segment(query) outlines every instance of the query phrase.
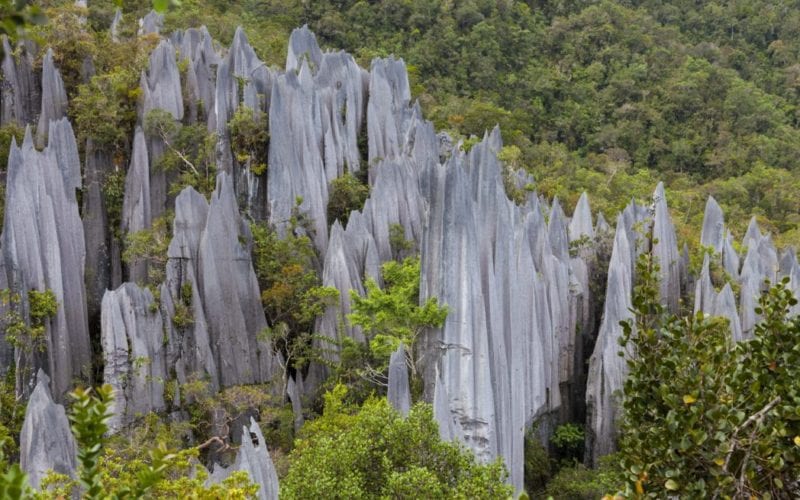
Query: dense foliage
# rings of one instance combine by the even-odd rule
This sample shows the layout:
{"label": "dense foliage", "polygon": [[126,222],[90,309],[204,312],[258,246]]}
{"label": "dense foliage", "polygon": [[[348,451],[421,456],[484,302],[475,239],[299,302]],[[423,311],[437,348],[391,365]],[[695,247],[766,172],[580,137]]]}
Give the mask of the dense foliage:
{"label": "dense foliage", "polygon": [[629,480],[631,490],[659,498],[673,494],[683,497],[708,497],[712,493],[734,497],[796,497],[800,492],[800,390],[797,383],[800,373],[800,317],[790,315],[790,308],[798,302],[787,287],[788,279],[776,284],[762,296],[757,313],[762,316],[752,339],[733,343],[726,320],[699,314],[681,318],[666,313],[659,300],[656,263],[645,253],[637,264],[638,283],[634,295],[635,320],[623,322],[624,336],[619,340],[628,357],[629,374],[624,386],[623,413],[619,445],[621,461]]}
{"label": "dense foliage", "polygon": [[367,337],[372,363],[366,366],[367,372],[381,376],[387,370],[391,354],[403,345],[406,356],[407,364],[411,371],[412,387],[419,387],[421,383],[418,372],[419,359],[416,347],[419,337],[428,329],[442,327],[448,312],[446,306],[440,306],[436,298],[430,298],[420,305],[419,289],[420,283],[420,260],[416,257],[410,257],[401,262],[389,261],[382,266],[383,289],[373,278],[367,278],[365,283],[366,295],[361,297],[355,290],[351,291],[352,312],[347,318],[351,325],[361,327]]}
{"label": "dense foliage", "polygon": [[326,395],[324,415],[305,425],[290,457],[290,470],[281,485],[281,498],[291,499],[324,498],[467,498],[506,499],[513,493],[512,488],[504,483],[506,472],[501,462],[479,466],[472,454],[457,444],[440,440],[430,405],[416,404],[405,419],[391,407],[385,399],[370,399],[360,408],[348,407],[343,401],[346,389],[340,385]]}

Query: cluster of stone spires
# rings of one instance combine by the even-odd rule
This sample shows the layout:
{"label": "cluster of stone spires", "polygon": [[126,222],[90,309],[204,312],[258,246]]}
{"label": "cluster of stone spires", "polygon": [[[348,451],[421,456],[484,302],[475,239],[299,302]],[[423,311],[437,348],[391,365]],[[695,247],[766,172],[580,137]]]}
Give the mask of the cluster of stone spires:
{"label": "cluster of stone spires", "polygon": [[[189,186],[174,198],[167,193],[171,175],[154,167],[166,146],[137,127],[127,174],[120,232],[147,230],[156,217],[174,208],[173,236],[158,304],[150,291],[135,284],[148,276],[146,265],[123,269],[100,189],[110,167],[109,154],[88,141],[82,174],[77,144],[69,120],[63,82],[48,50],[40,79],[33,72],[34,47],[26,42],[14,56],[7,41],[1,76],[8,84],[0,90],[0,123],[30,124],[22,145],[12,144],[9,157],[0,285],[20,293],[20,312],[28,319],[27,290],[52,290],[59,304],[57,315],[46,321],[46,349],[33,352],[0,341],[1,368],[16,366],[18,394],[29,398],[21,448],[22,464],[36,486],[47,468],[74,473],[74,445],[60,405],[75,378],[87,378],[91,368],[90,325],[97,321],[104,362],[103,380],[115,388],[113,429],[118,430],[146,412],[181,408],[180,390],[167,402],[166,383],[205,379],[213,389],[280,379],[280,361],[257,335],[267,326],[250,254],[252,239],[246,219],[270,222],[284,235],[297,200],[311,222],[313,243],[320,256],[322,283],[340,290],[339,303],[318,319],[317,331],[326,337],[365,340],[363,332],[339,320],[350,311],[350,289],[364,294],[364,277],[381,281],[380,265],[394,257],[389,228],[398,223],[421,256],[421,301],[434,296],[450,310],[443,328],[426,333],[419,345],[425,400],[432,402],[442,438],[461,440],[483,461],[503,457],[515,488],[522,489],[524,434],[534,421],[557,423],[586,414],[588,461],[613,451],[620,390],[625,376],[626,361],[617,355],[621,320],[629,318],[637,254],[652,251],[661,266],[661,298],[672,312],[694,292],[695,309],[730,318],[733,339],[748,338],[756,322],[755,303],[765,278],[790,277],[793,290],[800,290],[800,269],[793,251],[779,253],[753,220],[742,245],[748,249],[741,264],[717,203],[709,198],[700,242],[713,249],[731,280],[740,284],[739,305],[729,284],[718,293],[712,284],[708,254],[697,281],[689,276],[687,247],[680,253],[661,183],[648,207],[631,202],[618,217],[613,231],[600,213],[594,223],[587,195],[582,195],[570,219],[556,200],[550,203],[531,192],[521,205],[507,198],[498,153],[503,144],[496,128],[467,152],[423,119],[419,105],[412,103],[404,61],[392,58],[374,60],[367,72],[348,53],[321,51],[313,34],[305,26],[291,34],[285,71],[272,70],[259,60],[240,28],[227,50],[218,46],[204,28],[174,33],[157,46],[141,79],[140,125],[147,111],[159,108],[190,124],[202,119],[217,136],[218,183],[210,201]],[[269,120],[268,172],[258,175],[232,155],[227,124],[240,105]],[[371,193],[362,210],[351,213],[346,224],[326,220],[330,181],[368,166]],[[257,424],[242,432],[257,434],[257,444],[245,442],[233,467],[248,471],[261,486],[261,498],[273,498],[278,482]],[[291,398],[298,425],[302,422],[302,402],[327,376],[324,365],[312,365],[307,373],[273,385],[276,395]],[[402,351],[390,363],[388,399],[404,413],[411,401]],[[614,232],[604,302],[592,292],[598,263],[596,243]],[[191,310],[192,320],[179,327],[172,321],[180,300]],[[159,32],[161,21],[156,13],[140,21],[141,33]],[[233,469],[216,469],[211,480],[220,480]],[[532,181],[518,172],[513,180],[522,187]],[[366,159],[359,149],[359,137],[367,135]],[[188,61],[183,81],[177,64]],[[81,211],[75,189],[83,189]],[[649,249],[647,232],[658,242]]]}

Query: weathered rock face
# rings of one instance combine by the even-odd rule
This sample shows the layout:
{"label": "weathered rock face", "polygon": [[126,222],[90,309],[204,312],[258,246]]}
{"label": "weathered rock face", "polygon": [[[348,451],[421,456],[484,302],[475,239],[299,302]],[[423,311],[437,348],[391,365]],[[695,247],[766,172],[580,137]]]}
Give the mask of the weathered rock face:
{"label": "weathered rock face", "polygon": [[185,112],[190,123],[206,120],[209,130],[216,130],[216,110],[215,106],[216,90],[216,68],[220,63],[221,59],[215,50],[212,38],[204,26],[198,29],[193,28],[173,33],[172,38],[173,44],[178,47],[181,59],[187,61]]}
{"label": "weathered rock face", "polygon": [[701,235],[701,245],[707,247],[712,247],[717,254],[722,250],[722,246],[724,242],[724,216],[722,211],[715,199],[710,196],[707,201],[705,209],[703,225]]}
{"label": "weathered rock face", "polygon": [[[143,130],[137,126],[135,133],[130,165],[127,172],[125,183],[125,190],[121,218],[121,234],[132,234],[149,228],[152,222],[150,184],[150,173],[147,146]],[[147,280],[147,262],[140,262],[129,265],[128,278],[131,282],[142,283]]]}
{"label": "weathered rock face", "polygon": [[368,157],[370,164],[377,159],[388,159],[397,156],[401,153],[412,112],[410,105],[410,89],[405,64],[402,59],[398,60],[392,57],[385,59],[374,59],[370,71],[369,93],[370,97],[367,108],[368,140],[369,148]]}
{"label": "weathered rock face", "polygon": [[0,89],[0,125],[5,125],[13,122],[19,125],[32,124],[35,117],[39,115],[41,103],[41,97],[39,81],[33,71],[36,50],[31,42],[22,42],[19,46],[19,55],[15,57],[15,52],[4,34],[2,38],[3,53],[2,70],[3,85]]}
{"label": "weathered rock face", "polygon": [[[192,188],[186,187],[176,199],[173,227],[173,237],[168,249],[168,259],[165,282],[161,287],[161,303],[164,319],[164,327],[167,340],[167,363],[171,377],[175,377],[180,385],[195,379],[209,381],[209,388],[214,391],[219,390],[219,374],[211,346],[202,298],[199,285],[199,253],[200,239],[206,224],[208,213],[208,204],[205,198]],[[186,324],[176,325],[173,319],[180,304],[190,309],[190,320]]]}
{"label": "weathered rock face", "polygon": [[266,442],[257,422],[252,417],[249,424],[243,427],[242,443],[234,464],[227,468],[216,468],[209,477],[209,483],[218,483],[230,476],[233,472],[240,471],[247,472],[251,481],[259,486],[257,497],[261,500],[277,500],[278,496],[279,486],[277,474],[268,452]]}
{"label": "weathered rock face", "polygon": [[631,296],[634,279],[634,261],[636,257],[636,237],[632,227],[634,223],[642,219],[641,213],[637,214],[637,207],[632,204],[617,218],[616,233],[609,268],[604,311],[593,354],[590,359],[586,393],[587,417],[587,461],[594,464],[599,457],[615,451],[616,425],[619,412],[619,396],[627,371],[625,358],[618,356],[619,346],[617,340],[623,332],[619,322],[631,319]]}
{"label": "weathered rock face", "polygon": [[[436,297],[450,308],[443,330],[427,339],[424,352],[442,352],[437,366],[425,371],[432,385],[437,417],[446,437],[460,436],[482,461],[501,455],[509,468],[513,485],[522,488],[523,433],[533,419],[559,409],[566,399],[562,399],[561,386],[568,387],[574,357],[560,353],[571,350],[576,330],[577,294],[569,264],[566,222],[557,205],[551,213],[552,223],[548,228],[536,197],[532,197],[524,207],[517,207],[508,199],[503,188],[501,171],[495,155],[501,146],[497,130],[474,147],[467,156],[455,151],[445,166],[433,165],[422,171],[420,185],[429,209],[421,246],[422,264],[421,297]],[[437,368],[441,376],[432,381]]]}
{"label": "weathered rock face", "polygon": [[180,75],[175,56],[175,48],[169,40],[162,40],[150,56],[148,71],[142,76],[143,106],[143,115],[154,109],[161,109],[167,111],[177,120],[181,120],[184,114]]}
{"label": "weathered rock face", "polygon": [[[241,105],[251,109],[256,120],[266,120],[266,113],[269,112],[274,76],[264,63],[259,59],[250,45],[242,29],[238,28],[228,52],[220,62],[216,75],[216,85],[213,110],[213,117],[209,114],[209,128],[215,127],[218,136],[217,153],[218,168],[227,172],[233,176],[234,189],[241,202],[242,209],[258,220],[266,220],[266,175],[257,176],[251,171],[249,163],[241,164],[232,155],[228,123],[233,117],[235,112]],[[198,81],[204,72],[210,72],[214,69],[198,71]]]}
{"label": "weathered rock face", "polygon": [[43,147],[46,143],[50,122],[56,120],[63,118],[66,114],[67,104],[67,97],[62,78],[59,71],[55,66],[53,62],[53,54],[52,49],[48,49],[42,63],[42,76],[41,81],[42,99],[36,137],[38,146]]}
{"label": "weathered rock face", "polygon": [[257,280],[250,258],[250,247],[252,239],[248,225],[240,218],[230,177],[222,172],[218,177],[216,189],[212,195],[205,228],[200,238],[198,255],[199,285],[202,296],[210,340],[223,387],[240,384],[269,381],[276,372],[277,363],[273,358],[270,346],[257,338],[267,325],[261,303]]}
{"label": "weathered rock face", "polygon": [[28,128],[22,147],[12,144],[9,156],[5,218],[2,237],[2,252],[10,287],[21,296],[24,316],[28,314],[27,294],[29,290],[51,290],[58,302],[57,313],[45,321],[45,351],[17,349],[17,391],[27,396],[33,388],[32,376],[40,367],[52,375],[52,391],[59,400],[69,388],[73,378],[87,375],[91,359],[89,342],[84,274],[85,246],[83,225],[79,216],[75,192],[81,186],[80,163],[72,129],[66,118],[50,124],[47,149],[39,153],[34,147],[31,132]]}
{"label": "weathered rock face", "polygon": [[411,404],[411,399],[408,372],[404,345],[400,345],[396,351],[391,355],[389,367],[387,398],[390,404],[399,412],[404,416],[408,415]]}
{"label": "weathered rock face", "polygon": [[139,35],[155,34],[159,34],[163,27],[164,21],[163,15],[151,10],[145,17],[139,20]]}
{"label": "weathered rock face", "polygon": [[94,141],[88,139],[86,146],[83,201],[82,210],[86,252],[85,280],[87,296],[87,308],[90,330],[99,324],[101,302],[106,289],[112,287],[112,269],[113,251],[110,239],[110,231],[103,192],[104,183],[111,172],[111,162],[110,155],[95,146]]}
{"label": "weathered rock face", "polygon": [[312,64],[315,68],[319,68],[321,64],[323,55],[319,47],[314,33],[309,30],[307,24],[302,27],[295,29],[291,33],[289,41],[285,68],[287,72],[292,71],[299,71],[303,61]]}
{"label": "weathered rock face", "polygon": [[104,367],[103,380],[114,388],[113,418],[109,421],[110,430],[116,431],[133,421],[136,417],[165,409],[164,388],[167,379],[166,356],[163,339],[161,315],[150,291],[127,282],[116,290],[106,292],[102,305],[102,337],[101,341],[105,363]]}
{"label": "weathered rock face", "polygon": [[[145,125],[149,112],[156,110],[162,110],[170,114],[176,120],[183,120],[184,110],[180,73],[177,65],[175,48],[169,40],[162,40],[150,56],[147,72],[142,72],[140,80],[141,96],[139,111],[139,122]],[[150,215],[154,219],[160,216],[168,209],[172,202],[168,195],[169,182],[177,173],[158,168],[151,168],[150,173],[149,187],[150,195]],[[147,137],[147,149],[150,165],[157,165],[167,148],[162,139],[157,136]]]}
{"label": "weathered rock face", "polygon": [[[346,52],[323,52],[306,26],[291,33],[285,74],[265,67],[239,28],[227,52],[215,45],[205,28],[176,32],[157,46],[141,79],[140,124],[150,110],[161,109],[187,124],[202,123],[217,134],[218,185],[210,200],[188,187],[174,200],[167,193],[171,175],[154,168],[167,145],[136,128],[119,227],[124,234],[145,229],[174,203],[173,237],[158,309],[148,291],[129,283],[104,294],[101,320],[106,380],[116,388],[115,430],[139,414],[184,403],[180,394],[165,402],[162,380],[207,380],[210,389],[276,380],[280,369],[269,345],[258,338],[267,325],[251,260],[251,236],[246,220],[269,221],[284,233],[296,208],[305,214],[311,225],[293,230],[309,232],[322,265],[322,284],[340,290],[339,302],[318,319],[315,331],[332,338],[365,341],[364,333],[340,320],[351,311],[350,290],[363,294],[365,277],[381,282],[381,263],[404,255],[391,236],[395,223],[422,258],[421,301],[434,296],[450,310],[443,329],[424,333],[415,349],[424,383],[423,398],[432,402],[442,438],[462,440],[483,461],[503,457],[513,485],[522,488],[525,431],[536,419],[548,423],[582,418],[586,405],[589,462],[613,450],[619,409],[617,398],[626,374],[625,359],[618,356],[619,321],[629,318],[637,254],[650,250],[660,264],[661,296],[670,311],[676,312],[689,287],[695,288],[695,309],[728,318],[734,340],[750,337],[757,319],[755,306],[765,278],[789,277],[792,289],[800,292],[800,272],[794,252],[778,254],[769,235],[763,235],[753,219],[744,239],[745,255],[738,255],[718,204],[709,198],[700,242],[711,249],[696,284],[688,279],[688,250],[680,255],[662,184],[658,185],[649,208],[632,203],[618,216],[614,231],[599,213],[594,226],[588,196],[582,194],[570,220],[557,200],[550,202],[530,191],[519,206],[507,197],[497,153],[503,145],[496,129],[468,152],[422,117],[420,106],[411,104],[408,77],[402,59],[376,59],[367,73]],[[81,186],[80,165],[71,127],[63,117],[67,101],[51,54],[45,55],[41,85],[33,71],[33,49],[27,45],[14,56],[6,40],[1,76],[12,86],[0,89],[0,124],[39,121],[37,137],[50,143],[42,153],[35,150],[30,129],[21,148],[13,144],[9,157],[7,201],[0,267],[0,289],[7,285],[22,296],[21,312],[28,314],[27,291],[52,289],[59,303],[58,314],[46,322],[46,352],[16,351],[0,340],[0,369],[6,369],[16,356],[19,393],[27,396],[33,388],[30,374],[42,367],[53,376],[52,389],[58,400],[90,363],[86,313],[98,316],[104,291],[120,280],[101,190],[110,163],[108,155],[87,143],[83,223],[78,216],[75,190]],[[269,121],[268,173],[256,175],[232,154],[228,123],[241,106],[251,109],[255,119]],[[213,474],[218,481],[234,470],[246,470],[261,487],[261,498],[277,497],[277,479],[258,426],[250,420],[234,467]],[[358,172],[368,164],[371,193],[363,208],[350,214],[346,225],[326,218],[331,181],[348,172]],[[315,391],[327,375],[322,365],[312,365],[305,379],[300,371],[286,380],[297,427],[303,424],[302,397]],[[391,357],[388,396],[395,408],[407,414],[411,401],[405,355],[401,348]],[[592,283],[604,245],[614,235],[607,283]],[[153,11],[141,21],[141,33],[159,33],[164,19]],[[529,191],[534,180],[522,171],[510,179],[515,188]],[[47,414],[38,386],[29,409]],[[148,269],[136,266],[128,271],[131,281],[144,281]],[[650,249],[640,241],[640,227],[659,241]],[[597,337],[586,374],[584,348]],[[332,362],[339,354],[316,340]],[[605,285],[605,305],[593,292]],[[187,64],[183,82],[176,61]],[[716,265],[725,270],[725,283],[719,281]],[[92,262],[84,274],[84,253]],[[733,281],[741,291],[738,306]]]}
{"label": "weathered rock face", "polygon": [[269,118],[271,135],[269,155],[270,181],[268,187],[268,197],[270,221],[282,231],[286,228],[297,200],[302,199],[299,209],[310,217],[312,224],[312,238],[318,251],[323,255],[327,246],[328,234],[326,211],[328,199],[328,188],[322,156],[322,146],[320,106],[311,71],[305,60],[298,74],[290,72],[278,77],[272,89],[271,106]]}
{"label": "weathered rock face", "polygon": [[54,402],[49,391],[50,380],[44,372],[40,370],[37,376],[37,384],[29,399],[20,437],[20,468],[27,473],[31,486],[38,489],[41,481],[51,470],[74,478],[77,465],[76,448],[64,407]]}
{"label": "weathered rock face", "polygon": [[652,253],[659,266],[660,293],[662,301],[667,305],[668,312],[678,313],[681,291],[680,256],[677,240],[667,205],[663,183],[660,182],[653,195],[654,209],[652,230],[653,240],[656,241],[652,249]]}

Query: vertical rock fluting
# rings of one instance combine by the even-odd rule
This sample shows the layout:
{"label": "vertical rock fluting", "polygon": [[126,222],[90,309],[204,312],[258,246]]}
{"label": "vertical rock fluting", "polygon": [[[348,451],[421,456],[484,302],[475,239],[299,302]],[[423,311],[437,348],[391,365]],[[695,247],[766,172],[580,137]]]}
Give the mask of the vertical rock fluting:
{"label": "vertical rock fluting", "polygon": [[52,291],[58,303],[56,314],[44,320],[45,334],[44,350],[21,348],[16,349],[17,391],[27,396],[33,388],[33,375],[41,367],[52,376],[52,391],[57,401],[64,395],[75,378],[87,376],[91,361],[84,282],[85,245],[83,227],[78,211],[76,192],[81,186],[80,163],[72,128],[66,118],[50,124],[47,147],[42,153],[35,149],[30,129],[26,133],[22,147],[12,143],[9,158],[5,215],[2,238],[2,252],[10,287],[20,295],[26,321],[29,309],[27,298],[29,290]]}
{"label": "vertical rock fluting", "polygon": [[42,480],[51,470],[74,478],[77,467],[76,447],[64,407],[54,402],[49,391],[50,380],[44,372],[40,370],[37,376],[37,384],[28,401],[20,438],[20,467],[27,474],[30,485],[38,489]]}
{"label": "vertical rock fluting", "polygon": [[[145,125],[149,113],[155,110],[162,110],[168,113],[176,120],[183,120],[184,110],[180,72],[177,65],[175,48],[169,40],[162,40],[150,56],[147,72],[142,72],[140,80],[140,87],[142,92],[139,122]],[[151,216],[153,220],[163,214],[169,207],[168,193],[170,177],[174,177],[176,173],[167,173],[161,168],[151,168],[149,174],[150,206]],[[152,166],[156,165],[166,150],[166,146],[160,137],[148,137],[148,158]]]}
{"label": "vertical rock fluting", "polygon": [[[219,374],[211,344],[199,284],[199,253],[200,239],[206,225],[208,213],[208,204],[205,198],[191,187],[187,187],[176,198],[173,228],[173,238],[168,248],[168,258],[165,281],[162,285],[160,294],[167,344],[167,365],[170,372],[170,378],[175,378],[179,384],[184,384],[192,380],[207,380],[211,391],[219,390]],[[173,318],[181,305],[190,309],[190,320],[182,324],[176,324]]]}
{"label": "vertical rock fluting", "polygon": [[392,57],[385,59],[374,59],[370,71],[369,94],[370,98],[367,107],[368,159],[370,164],[377,159],[387,159],[397,156],[401,153],[412,112],[409,106],[410,98],[410,89],[405,64],[402,59],[398,60]]}
{"label": "vertical rock fluting", "polygon": [[270,131],[268,200],[270,221],[282,232],[286,230],[296,204],[300,200],[299,210],[307,214],[311,221],[311,237],[319,253],[324,255],[328,237],[327,217],[328,187],[322,155],[322,146],[320,106],[310,67],[304,60],[298,73],[291,71],[278,77],[272,89],[269,119]]}
{"label": "vertical rock fluting", "polygon": [[110,430],[115,431],[133,422],[136,418],[165,408],[164,387],[168,381],[161,315],[150,291],[131,283],[125,283],[118,289],[106,292],[102,304],[102,343],[104,362],[103,380],[114,388],[113,416],[109,423]]}
{"label": "vertical rock fluting", "polygon": [[88,139],[86,144],[84,182],[84,191],[82,199],[82,208],[86,253],[85,281],[87,296],[87,309],[90,332],[99,326],[101,303],[105,290],[112,287],[112,257],[111,234],[103,191],[103,187],[111,171],[111,159],[109,154],[96,146],[93,140]]}
{"label": "vertical rock fluting", "polygon": [[[244,106],[252,111],[254,119],[261,121],[267,120],[270,105],[274,76],[264,63],[258,58],[243,31],[240,26],[236,31],[230,47],[225,57],[220,60],[216,75],[216,84],[213,113],[209,115],[209,128],[217,131],[217,159],[218,169],[225,171],[233,176],[234,188],[243,211],[259,221],[267,218],[266,203],[267,195],[265,174],[257,175],[251,171],[249,162],[242,164],[234,156],[231,149],[231,139],[228,124],[240,106]],[[198,80],[205,69],[197,73]]]}
{"label": "vertical rock fluting", "polygon": [[[150,172],[147,148],[144,132],[140,127],[136,127],[131,155],[131,161],[126,175],[121,220],[121,234],[132,234],[150,228],[152,221],[151,209]],[[140,283],[145,283],[148,277],[147,262],[141,261],[129,265],[128,278],[131,282]]]}
{"label": "vertical rock fluting", "polygon": [[652,225],[652,236],[654,244],[651,252],[659,267],[660,295],[669,312],[678,314],[681,295],[680,255],[674,228],[667,204],[663,183],[660,181],[653,195],[654,210]]}
{"label": "vertical rock fluting", "polygon": [[261,303],[258,285],[250,255],[251,236],[248,224],[240,217],[230,176],[222,172],[217,179],[217,186],[211,197],[206,225],[199,242],[198,261],[199,279],[197,285],[201,292],[210,342],[219,374],[220,385],[224,387],[240,384],[270,381],[277,372],[277,361],[273,359],[271,348],[264,340],[259,340],[260,335],[267,325]]}
{"label": "vertical rock fluting", "polygon": [[2,85],[0,85],[0,125],[15,123],[19,125],[33,124],[35,117],[39,115],[41,103],[39,82],[34,72],[35,48],[31,42],[22,42],[18,45],[20,54],[16,55],[7,37],[3,34],[2,39],[3,56],[2,67]]}
{"label": "vertical rock fluting", "polygon": [[185,109],[189,123],[196,123],[205,120],[208,126],[208,130],[216,130],[216,109],[215,105],[216,91],[216,69],[222,60],[214,48],[213,40],[205,26],[204,26],[198,29],[193,28],[173,33],[172,38],[173,44],[178,47],[181,59],[187,62],[187,73],[185,85],[186,96]]}
{"label": "vertical rock fluting", "polygon": [[259,486],[257,497],[261,500],[278,500],[279,484],[277,474],[267,449],[267,444],[257,422],[251,418],[249,424],[242,427],[242,442],[235,460],[234,464],[227,468],[215,468],[209,478],[209,483],[220,483],[234,472],[239,471],[247,472],[251,481]]}
{"label": "vertical rock fluting", "polygon": [[48,49],[42,63],[41,94],[42,98],[39,117],[36,138],[37,145],[41,148],[46,144],[50,121],[57,120],[66,116],[67,104],[67,94],[59,70],[54,66],[52,49]]}
{"label": "vertical rock fluting", "polygon": [[635,241],[629,241],[624,219],[621,214],[617,221],[616,233],[609,267],[605,303],[602,322],[598,333],[594,351],[590,359],[586,398],[587,412],[587,461],[594,464],[599,457],[614,451],[619,400],[619,391],[622,387],[626,373],[625,359],[617,355],[619,348],[617,341],[622,331],[618,322],[631,319],[631,296],[633,284],[633,269],[632,264],[635,252]]}
{"label": "vertical rock fluting", "polygon": [[411,399],[408,372],[406,361],[405,347],[401,344],[395,352],[393,352],[390,358],[388,378],[387,398],[392,407],[394,408],[404,416],[407,416],[411,405]]}
{"label": "vertical rock fluting", "polygon": [[421,298],[436,297],[450,309],[443,330],[423,341],[426,354],[440,352],[438,363],[426,370],[429,388],[432,384],[437,417],[445,437],[460,437],[484,461],[501,455],[510,470],[512,485],[522,487],[524,432],[534,419],[559,409],[569,398],[561,393],[561,384],[570,385],[573,357],[560,358],[561,349],[571,352],[576,333],[578,296],[569,262],[566,221],[557,204],[552,209],[550,227],[545,221],[537,197],[532,197],[520,208],[507,198],[496,153],[502,147],[496,130],[465,155],[455,151],[446,165],[430,165],[423,170],[420,184],[428,212],[421,245],[422,265]]}

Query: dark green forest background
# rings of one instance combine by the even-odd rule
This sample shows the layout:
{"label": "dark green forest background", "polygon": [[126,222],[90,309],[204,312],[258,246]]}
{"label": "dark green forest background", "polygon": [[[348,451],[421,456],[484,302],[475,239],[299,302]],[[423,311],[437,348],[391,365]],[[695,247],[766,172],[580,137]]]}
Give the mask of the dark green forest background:
{"label": "dark green forest background", "polygon": [[[229,43],[237,26],[242,25],[259,56],[272,66],[283,67],[289,32],[307,22],[325,48],[348,50],[366,68],[374,57],[396,54],[408,63],[413,95],[436,126],[466,140],[499,123],[507,147],[503,157],[512,168],[523,168],[535,175],[537,191],[572,207],[583,190],[590,192],[593,206],[611,219],[632,197],[646,198],[660,179],[666,182],[680,237],[695,246],[706,197],[711,194],[721,203],[737,236],[741,236],[752,213],[761,225],[777,235],[778,244],[800,243],[800,130],[800,2],[749,0],[706,2],[680,0],[671,2],[651,1],[365,0],[248,0],[233,2],[218,0],[185,0],[166,13],[166,31],[204,24],[221,43]],[[90,1],[90,24],[100,33],[108,30],[118,1]],[[121,2],[130,24],[150,8],[150,2]]]}

